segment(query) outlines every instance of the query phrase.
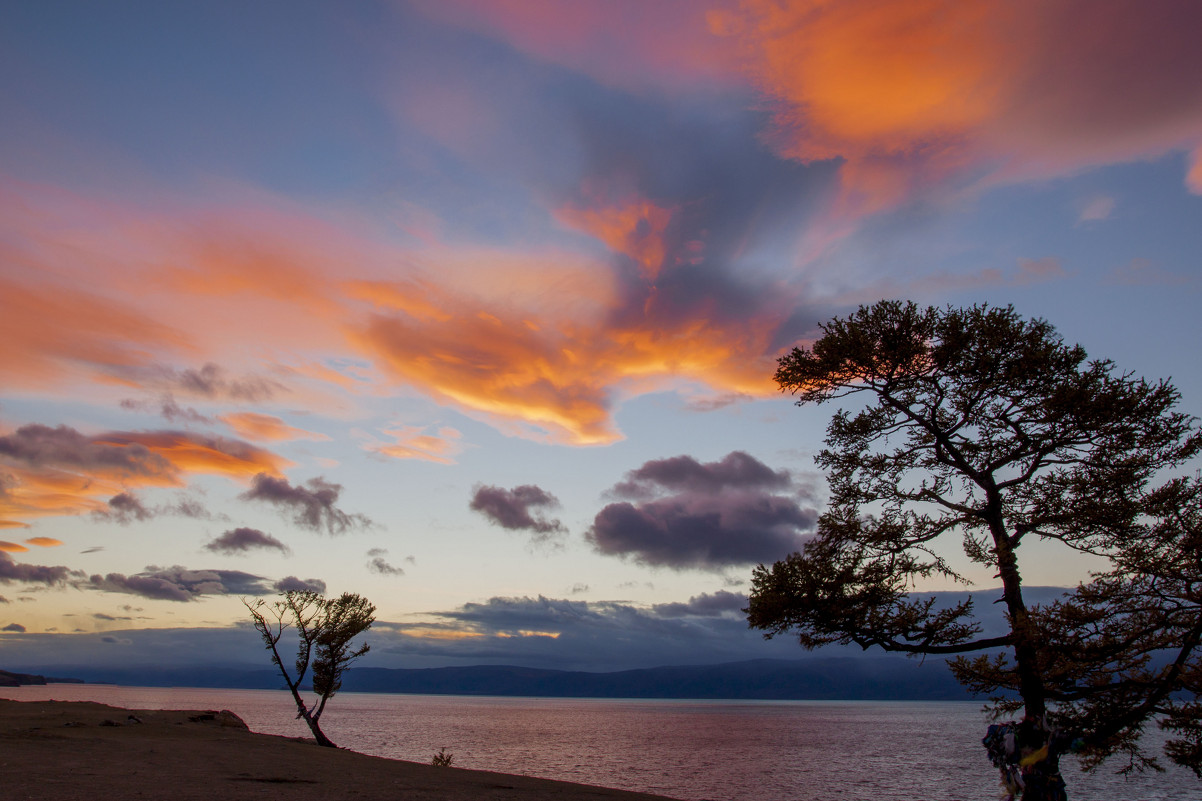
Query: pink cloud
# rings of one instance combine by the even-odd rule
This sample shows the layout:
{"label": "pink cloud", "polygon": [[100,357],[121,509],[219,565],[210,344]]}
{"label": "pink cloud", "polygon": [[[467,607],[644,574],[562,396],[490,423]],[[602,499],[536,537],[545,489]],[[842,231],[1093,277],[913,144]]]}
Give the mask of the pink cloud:
{"label": "pink cloud", "polygon": [[737,68],[738,53],[729,41],[713,36],[713,28],[722,22],[711,13],[712,7],[728,3],[698,3],[691,0],[577,0],[567,3],[550,0],[420,0],[416,5],[432,18],[498,38],[539,59],[585,73],[604,84],[627,89],[670,88],[723,88],[742,84]]}

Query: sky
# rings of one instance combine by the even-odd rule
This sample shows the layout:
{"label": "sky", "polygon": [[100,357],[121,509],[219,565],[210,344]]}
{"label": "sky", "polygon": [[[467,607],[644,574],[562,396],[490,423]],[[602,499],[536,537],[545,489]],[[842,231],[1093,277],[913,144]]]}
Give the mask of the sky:
{"label": "sky", "polygon": [[[1202,47],[1202,6],[1190,0],[864,0],[430,0],[355,2],[7,2],[0,11],[0,662],[6,665],[263,662],[242,601],[291,589],[362,593],[378,606],[368,663],[389,668],[494,663],[597,670],[802,655],[788,639],[764,642],[742,617],[752,567],[785,557],[812,536],[827,490],[813,463],[834,406],[797,408],[771,381],[777,357],[819,335],[819,323],[886,297],[936,305],[1011,304],[1126,372],[1176,383],[1184,412],[1202,413]],[[1023,576],[1030,585],[1071,586],[1095,566],[1062,552],[1035,552]]]}

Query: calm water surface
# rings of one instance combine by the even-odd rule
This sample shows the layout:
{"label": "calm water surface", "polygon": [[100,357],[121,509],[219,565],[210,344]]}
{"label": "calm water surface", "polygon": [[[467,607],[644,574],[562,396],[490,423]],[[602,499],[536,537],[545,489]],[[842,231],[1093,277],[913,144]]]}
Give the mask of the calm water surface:
{"label": "calm water surface", "polygon": [[[331,701],[323,717],[323,729],[339,745],[368,754],[428,763],[439,747],[455,754],[455,766],[545,777],[662,794],[692,801],[813,801],[831,799],[854,801],[996,801],[996,777],[979,744],[986,722],[975,702],[758,702],[496,698],[343,693]],[[43,687],[0,688],[0,697],[28,700],[92,700],[129,708],[232,709],[256,732],[301,736],[309,734],[285,691],[120,687],[100,685],[51,685]],[[1071,758],[1062,761],[1072,801],[1202,801],[1202,784],[1184,769],[1126,779],[1108,773],[1080,774]]]}

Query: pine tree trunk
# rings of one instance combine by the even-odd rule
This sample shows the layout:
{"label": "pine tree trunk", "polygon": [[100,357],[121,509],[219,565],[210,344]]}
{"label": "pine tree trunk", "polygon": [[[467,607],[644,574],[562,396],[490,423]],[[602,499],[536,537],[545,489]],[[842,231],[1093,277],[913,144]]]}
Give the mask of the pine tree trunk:
{"label": "pine tree trunk", "polygon": [[[1036,720],[1042,720],[1046,710],[1046,697],[1045,688],[1039,671],[1036,636],[1021,591],[1021,577],[1018,570],[1016,557],[999,511],[989,510],[989,526],[994,539],[999,575],[1003,584],[1003,596],[1010,620],[1014,653],[1020,693],[1023,699],[1026,715]],[[1000,510],[1000,502],[995,507]]]}

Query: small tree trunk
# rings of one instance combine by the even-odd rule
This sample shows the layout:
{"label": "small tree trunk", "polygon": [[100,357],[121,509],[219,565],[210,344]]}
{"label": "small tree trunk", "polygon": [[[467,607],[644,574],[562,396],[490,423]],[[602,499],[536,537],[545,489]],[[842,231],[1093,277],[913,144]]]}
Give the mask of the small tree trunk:
{"label": "small tree trunk", "polygon": [[319,725],[317,718],[310,713],[299,693],[299,689],[289,682],[289,686],[298,709],[298,716],[304,719],[314,736],[318,745],[329,747],[337,748],[336,744],[329,739],[322,731]]}

